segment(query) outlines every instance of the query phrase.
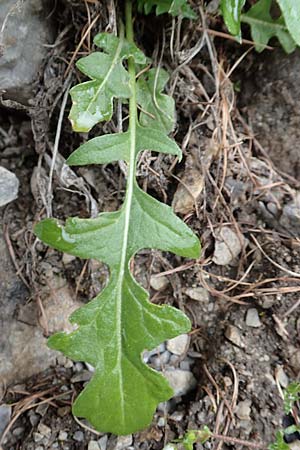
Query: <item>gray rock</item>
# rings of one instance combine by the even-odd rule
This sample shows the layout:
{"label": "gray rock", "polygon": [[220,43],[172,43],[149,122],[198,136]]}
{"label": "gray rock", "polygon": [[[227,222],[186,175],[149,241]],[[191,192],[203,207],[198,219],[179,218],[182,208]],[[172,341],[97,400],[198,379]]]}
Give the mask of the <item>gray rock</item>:
{"label": "gray rock", "polygon": [[52,2],[45,0],[2,0],[0,4],[0,22],[2,26],[0,37],[1,54],[0,63],[0,82],[1,90],[4,91],[4,98],[17,101],[21,103],[26,103],[31,98],[33,83],[37,78],[42,62],[48,51],[45,45],[52,42],[52,29],[50,15],[49,13],[52,7]]}
{"label": "gray rock", "polygon": [[52,434],[51,428],[42,423],[41,422],[38,426],[38,432],[45,437],[49,439],[51,436],[51,432]]}
{"label": "gray rock", "polygon": [[74,440],[78,442],[82,442],[84,439],[84,433],[80,430],[78,430],[74,433],[73,438]]}
{"label": "gray rock", "polygon": [[176,355],[180,356],[184,355],[187,351],[189,347],[190,338],[187,334],[183,334],[167,341],[167,347],[168,351]]}
{"label": "gray rock", "polygon": [[105,435],[103,436],[98,440],[98,444],[100,448],[100,450],[106,450],[107,447],[108,437],[109,436]]}
{"label": "gray rock", "polygon": [[235,412],[237,416],[240,420],[250,420],[251,407],[251,403],[253,403],[249,400],[246,400],[239,402],[237,405]]}
{"label": "gray rock", "polygon": [[150,285],[154,290],[159,291],[164,289],[168,286],[169,282],[168,278],[165,276],[155,277],[157,276],[151,276],[150,281]]}
{"label": "gray rock", "polygon": [[[1,331],[0,338],[0,378],[8,385],[13,382],[16,383],[42,371],[56,364],[56,360],[58,353],[52,350],[47,347],[47,340],[43,335],[43,331],[37,323],[24,323],[17,319],[17,310],[20,308],[33,307],[28,303],[26,303],[28,295],[27,291],[23,284],[17,276],[13,266],[0,230],[0,250],[1,260],[0,283],[0,327]],[[48,319],[48,326],[50,334],[56,331],[70,330],[70,325],[68,319],[69,315],[81,304],[75,302],[72,294],[65,285],[56,291],[56,296],[50,296],[42,299],[45,312]],[[30,318],[37,317],[38,312],[35,308]]]}
{"label": "gray rock", "polygon": [[215,243],[215,248],[213,258],[214,263],[222,266],[230,264],[240,253],[244,244],[244,240],[243,236],[239,237],[233,229],[227,226],[223,226],[216,230],[215,234],[216,238]]}
{"label": "gray rock", "polygon": [[[127,435],[123,436],[118,436],[114,442],[112,441],[110,442],[109,449],[114,450],[122,450],[130,446],[131,445],[133,440],[132,435]],[[115,446],[111,447],[111,445],[112,444]]]}
{"label": "gray rock", "polygon": [[185,292],[187,296],[194,300],[201,302],[209,302],[209,293],[206,288],[201,287],[197,287],[193,288],[187,288]]}
{"label": "gray rock", "polygon": [[88,446],[88,450],[100,450],[100,448],[97,441],[93,440],[91,440],[90,442],[89,440]]}
{"label": "gray rock", "polygon": [[247,311],[246,316],[246,325],[250,327],[257,328],[261,326],[262,325],[261,323],[257,309],[253,308],[249,308]]}
{"label": "gray rock", "polygon": [[18,194],[19,185],[19,181],[15,174],[11,172],[5,168],[1,166],[0,167],[0,207],[1,207],[11,202],[17,198]]}
{"label": "gray rock", "polygon": [[295,370],[300,371],[300,350],[295,350],[297,351],[293,352],[291,356],[289,361],[291,366],[295,369]]}
{"label": "gray rock", "polygon": [[278,381],[281,387],[286,388],[288,388],[287,387],[289,383],[289,379],[282,366],[278,366],[276,369],[276,378]]}
{"label": "gray rock", "polygon": [[65,431],[61,430],[59,433],[58,438],[60,441],[64,441],[68,439],[68,433]]}
{"label": "gray rock", "polygon": [[34,442],[36,442],[37,443],[42,441],[44,437],[41,433],[35,432],[33,434]]}
{"label": "gray rock", "polygon": [[293,201],[285,205],[284,205],[280,219],[280,223],[284,228],[290,232],[292,232],[295,236],[299,236],[300,234],[300,193],[298,192]]}
{"label": "gray rock", "polygon": [[13,431],[12,433],[15,437],[19,438],[24,434],[25,430],[25,428],[23,427],[16,427]]}
{"label": "gray rock", "polygon": [[244,346],[240,333],[239,329],[236,327],[232,325],[228,325],[225,331],[225,337],[231,342],[235,345],[241,348],[245,347]]}
{"label": "gray rock", "polygon": [[197,201],[203,189],[204,185],[204,177],[202,171],[199,170],[199,164],[195,160],[193,155],[189,155],[186,160],[186,164],[184,173],[181,179],[182,182],[178,184],[178,186],[173,198],[172,207],[176,213],[186,214],[194,210]]}
{"label": "gray rock", "polygon": [[153,356],[150,361],[153,366],[156,370],[160,370],[169,362],[170,358],[170,352],[168,351],[166,351],[161,354],[156,356]]}
{"label": "gray rock", "polygon": [[197,382],[194,376],[191,372],[179,369],[173,370],[169,369],[164,372],[165,376],[169,382],[171,387],[174,391],[174,396],[179,396],[184,395],[197,386]]}
{"label": "gray rock", "polygon": [[0,437],[8,424],[9,424],[12,412],[12,407],[9,405],[4,404],[0,405]]}

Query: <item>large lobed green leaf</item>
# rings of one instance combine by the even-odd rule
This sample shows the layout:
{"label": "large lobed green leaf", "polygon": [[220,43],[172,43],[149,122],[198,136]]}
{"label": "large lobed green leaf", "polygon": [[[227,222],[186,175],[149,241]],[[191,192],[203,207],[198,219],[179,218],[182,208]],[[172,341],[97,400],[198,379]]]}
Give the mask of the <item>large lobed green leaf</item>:
{"label": "large lobed green leaf", "polygon": [[255,43],[255,49],[261,53],[272,37],[277,37],[282,46],[287,53],[290,53],[295,50],[296,44],[288,31],[282,16],[275,20],[271,16],[270,11],[272,0],[260,0],[255,4],[254,4],[246,14],[242,14],[241,19],[244,22],[250,25],[252,38]]}
{"label": "large lobed green leaf", "polygon": [[[134,279],[130,271],[130,261],[139,250],[146,248],[169,251],[181,256],[196,258],[200,255],[200,244],[198,239],[188,227],[175,215],[170,207],[149,196],[139,188],[134,175],[134,171],[139,153],[145,149],[175,155],[181,158],[181,152],[176,143],[166,135],[174,128],[174,101],[162,93],[168,77],[165,71],[152,69],[135,81],[135,72],[131,73],[130,82],[122,83],[122,89],[126,86],[127,91],[122,91],[123,97],[130,96],[130,118],[128,131],[111,135],[104,135],[90,140],[77,149],[68,159],[69,165],[102,164],[123,160],[128,163],[128,176],[125,200],[119,211],[102,213],[95,219],[69,218],[64,226],[54,219],[46,219],[35,226],[35,233],[45,243],[57,249],[82,258],[92,258],[106,263],[110,270],[110,280],[105,289],[94,299],[73,313],[70,320],[76,328],[70,333],[59,333],[49,338],[49,345],[75,360],[89,362],[95,369],[93,378],[77,398],[73,406],[74,414],[88,419],[95,428],[103,432],[112,432],[118,434],[130,434],[147,426],[158,403],[169,399],[172,395],[172,390],[164,377],[144,364],[141,357],[143,351],[152,349],[165,340],[190,330],[190,321],[181,311],[169,306],[158,306],[150,303],[146,292]],[[121,63],[123,58],[133,57],[139,65],[144,60],[135,46],[106,34],[102,34],[94,40],[106,53],[98,55],[96,59],[91,55],[84,59],[84,64],[80,66],[87,75],[101,83],[105,80],[109,93],[109,103],[120,87],[110,85],[111,80],[126,80],[128,75]],[[86,112],[86,103],[73,104],[72,115],[75,129],[81,128],[78,124]],[[93,100],[95,112],[105,109],[109,118],[112,110],[106,108],[102,95]],[[99,56],[102,62],[107,62],[106,54],[110,58],[109,76],[105,75],[103,67],[99,67]],[[90,123],[102,119],[96,113]],[[137,115],[137,102],[140,108],[139,121]]]}

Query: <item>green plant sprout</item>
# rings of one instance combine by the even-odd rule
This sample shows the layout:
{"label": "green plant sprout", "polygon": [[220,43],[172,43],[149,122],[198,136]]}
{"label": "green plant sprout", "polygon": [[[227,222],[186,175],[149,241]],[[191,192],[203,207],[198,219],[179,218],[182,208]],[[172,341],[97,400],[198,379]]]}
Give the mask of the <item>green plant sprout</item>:
{"label": "green plant sprout", "polygon": [[284,50],[288,53],[294,52],[296,46],[300,46],[300,2],[293,0],[276,0],[282,14],[279,18],[273,19],[270,12],[271,8],[274,3],[273,0],[259,0],[245,13],[242,12],[247,0],[221,0],[221,11],[226,25],[230,33],[237,37],[238,40],[241,41],[241,22],[248,24],[250,26],[252,38],[255,43],[255,47],[258,52],[263,51],[272,37],[277,37]]}
{"label": "green plant sprout", "polygon": [[[285,435],[292,434],[296,432],[300,432],[300,425],[297,424],[289,426],[283,430],[278,430],[276,433],[276,438],[274,443],[269,444],[250,442],[233,437],[213,433],[205,424],[202,429],[196,430],[188,430],[184,435],[184,436],[169,443],[162,450],[178,450],[178,444],[186,450],[193,450],[194,444],[199,443],[203,444],[211,438],[238,445],[256,449],[281,450],[288,450],[291,448],[284,439]],[[292,382],[284,391],[284,409],[286,414],[291,414],[296,402],[300,400],[300,383],[296,382]]]}
{"label": "green plant sprout", "polygon": [[[106,33],[99,33],[93,43],[103,51],[93,53],[77,61],[77,68],[91,79],[74,87],[70,91],[73,104],[69,115],[74,131],[87,132],[98,122],[111,120],[115,98],[129,104],[129,121],[127,131],[120,133],[104,135],[91,139],[76,150],[67,161],[68,165],[105,164],[120,160],[126,161],[128,167],[125,199],[121,208],[114,212],[104,212],[94,219],[68,218],[64,227],[55,219],[45,219],[35,226],[35,234],[45,243],[54,248],[81,258],[93,258],[103,262],[110,268],[110,278],[108,284],[98,296],[72,314],[69,321],[75,326],[73,332],[54,334],[48,341],[50,347],[61,351],[72,360],[88,362],[95,370],[92,378],[73,404],[73,415],[86,418],[98,431],[126,435],[144,428],[150,423],[157,404],[172,398],[173,392],[166,378],[143,363],[141,356],[143,351],[155,348],[163,341],[189,331],[191,326],[188,318],[178,309],[168,306],[158,306],[149,302],[147,292],[136,282],[130,270],[130,263],[138,251],[145,248],[172,252],[183,257],[198,258],[200,254],[200,243],[195,234],[175,215],[170,207],[154,199],[139,188],[136,178],[136,165],[140,151],[149,150],[175,155],[181,160],[181,149],[168,135],[173,130],[175,118],[174,100],[163,92],[168,76],[163,69],[147,69],[148,59],[134,44],[132,2],[125,0],[126,25],[120,27],[119,37]],[[162,11],[160,4],[181,5],[183,11],[188,11],[186,2],[139,2],[138,6],[149,9],[151,5],[157,5],[158,12]]]}

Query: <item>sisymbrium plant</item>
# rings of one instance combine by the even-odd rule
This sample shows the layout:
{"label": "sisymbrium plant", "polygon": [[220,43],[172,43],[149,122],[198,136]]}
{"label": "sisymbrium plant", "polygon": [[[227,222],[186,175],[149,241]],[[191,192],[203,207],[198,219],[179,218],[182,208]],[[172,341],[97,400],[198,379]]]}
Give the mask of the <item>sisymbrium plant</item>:
{"label": "sisymbrium plant", "polygon": [[[147,69],[148,59],[134,44],[131,0],[125,0],[126,29],[120,28],[119,37],[106,33],[99,33],[94,40],[95,45],[101,49],[77,61],[77,67],[90,80],[71,88],[72,105],[70,117],[74,131],[87,132],[98,122],[111,120],[115,98],[129,104],[129,119],[127,132],[104,135],[91,139],[76,150],[67,161],[68,165],[105,164],[120,160],[126,161],[128,167],[125,199],[121,208],[114,212],[104,212],[92,219],[69,218],[64,226],[55,219],[45,219],[36,225],[35,233],[45,243],[58,250],[83,258],[93,258],[103,262],[109,267],[110,277],[107,285],[99,295],[71,315],[70,320],[75,327],[71,333],[58,333],[49,338],[49,347],[61,351],[72,360],[88,362],[95,370],[92,379],[73,403],[73,413],[77,416],[86,418],[99,431],[120,434],[128,434],[144,428],[150,423],[157,404],[167,400],[174,394],[166,378],[142,362],[142,351],[156,348],[162,341],[190,331],[190,321],[181,311],[169,306],[158,306],[149,302],[148,294],[135,280],[130,270],[130,263],[138,251],[145,248],[168,251],[184,257],[197,258],[200,253],[200,244],[198,239],[185,223],[176,216],[170,207],[154,199],[139,188],[136,178],[136,165],[140,151],[149,150],[175,155],[181,160],[181,150],[175,142],[167,136],[174,128],[174,100],[163,92],[168,76],[163,69]],[[146,4],[161,3],[139,1],[139,6]]]}

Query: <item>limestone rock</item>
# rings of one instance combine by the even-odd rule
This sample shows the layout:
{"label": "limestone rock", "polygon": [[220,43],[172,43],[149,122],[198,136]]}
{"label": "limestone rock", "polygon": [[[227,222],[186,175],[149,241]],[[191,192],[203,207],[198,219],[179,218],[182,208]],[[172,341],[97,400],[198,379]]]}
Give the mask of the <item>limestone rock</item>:
{"label": "limestone rock", "polygon": [[16,101],[20,103],[27,103],[32,95],[32,87],[33,83],[37,78],[40,67],[49,50],[45,45],[52,42],[52,30],[51,19],[49,15],[53,7],[53,2],[49,0],[2,0],[0,3],[0,22],[2,26],[0,37],[0,48],[1,52],[0,65],[0,81],[1,91],[4,92],[4,98]]}
{"label": "limestone rock", "polygon": [[0,207],[1,207],[9,203],[17,198],[19,185],[19,181],[15,174],[11,172],[5,168],[1,166],[0,167]]}

